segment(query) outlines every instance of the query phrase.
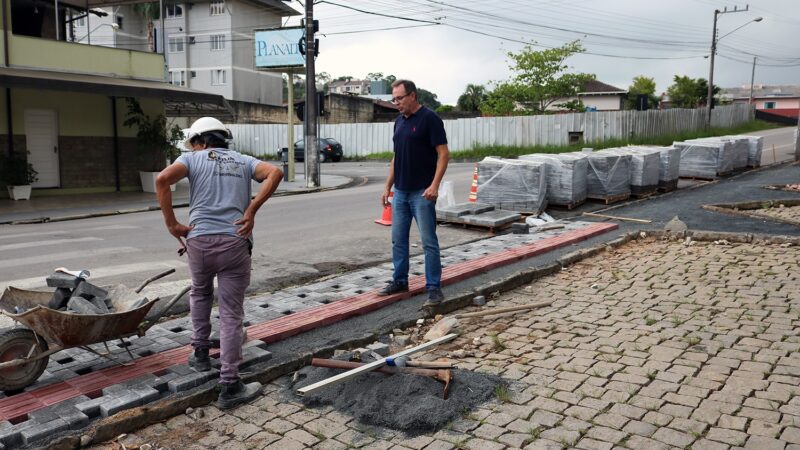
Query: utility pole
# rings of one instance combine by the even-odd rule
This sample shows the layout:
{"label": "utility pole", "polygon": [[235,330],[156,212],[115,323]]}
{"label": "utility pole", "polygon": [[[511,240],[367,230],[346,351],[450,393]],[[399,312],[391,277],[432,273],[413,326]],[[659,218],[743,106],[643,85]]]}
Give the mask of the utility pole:
{"label": "utility pole", "polygon": [[753,61],[751,77],[750,93],[749,95],[748,104],[751,105],[753,100],[754,86],[754,78],[757,56],[753,56]]}
{"label": "utility pole", "polygon": [[317,128],[318,112],[315,79],[315,63],[316,45],[314,36],[315,30],[315,22],[313,18],[313,0],[305,0],[305,40],[306,76],[305,111],[304,132],[306,175],[306,187],[311,188],[320,187],[319,160],[319,147],[317,135]]}
{"label": "utility pole", "polygon": [[[710,58],[710,70],[708,82],[707,99],[707,107],[706,128],[711,128],[711,123],[713,104],[713,87],[714,65],[717,41],[717,24],[718,16],[723,14],[749,11],[749,5],[746,5],[745,9],[739,9],[735,6],[731,11],[726,6],[722,11],[715,9],[714,13]],[[762,20],[759,17],[757,21]],[[727,34],[723,36],[724,38]]]}

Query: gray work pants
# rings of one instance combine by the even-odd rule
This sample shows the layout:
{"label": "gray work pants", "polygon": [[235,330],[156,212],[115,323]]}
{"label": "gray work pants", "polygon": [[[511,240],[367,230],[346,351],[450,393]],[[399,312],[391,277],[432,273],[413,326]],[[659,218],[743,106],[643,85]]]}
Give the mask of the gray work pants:
{"label": "gray work pants", "polygon": [[192,280],[190,299],[191,317],[193,326],[192,343],[193,348],[210,348],[212,343],[209,339],[211,331],[210,317],[213,304],[213,280],[216,275],[218,286],[217,293],[220,322],[220,343],[221,383],[236,383],[239,379],[238,367],[242,359],[242,344],[244,311],[243,307],[244,293],[250,282],[251,265],[250,246],[246,239],[228,235],[204,235],[187,240],[189,264]]}

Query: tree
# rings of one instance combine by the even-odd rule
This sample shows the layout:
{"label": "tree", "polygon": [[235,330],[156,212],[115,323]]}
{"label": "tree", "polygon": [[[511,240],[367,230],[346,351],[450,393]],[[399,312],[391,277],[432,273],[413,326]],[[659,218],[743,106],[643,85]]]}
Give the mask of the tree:
{"label": "tree", "polygon": [[656,84],[653,78],[642,76],[633,77],[632,83],[628,89],[628,96],[626,99],[626,108],[633,109],[636,107],[636,102],[639,95],[648,95],[648,108],[656,108],[660,100],[659,96],[655,95],[656,89]]}
{"label": "tree", "polygon": [[[292,75],[293,83],[293,94],[294,100],[303,100],[305,97],[305,82],[304,78],[296,74]],[[283,94],[282,98],[288,103],[288,80],[285,76],[282,78],[283,90]]]}
{"label": "tree", "polygon": [[151,52],[155,52],[154,29],[154,20],[158,20],[160,16],[159,3],[154,2],[152,3],[141,3],[133,5],[134,11],[145,19],[147,23],[147,40],[148,50]]}
{"label": "tree", "polygon": [[468,111],[472,112],[479,111],[480,106],[485,100],[487,95],[486,88],[482,85],[468,84],[465,89],[464,93],[457,99],[457,108],[462,111]]}
{"label": "tree", "polygon": [[437,95],[431,92],[421,88],[417,86],[417,98],[418,102],[428,107],[429,109],[436,110],[441,104],[437,99]]}
{"label": "tree", "polygon": [[592,74],[566,72],[571,68],[564,62],[567,58],[585,50],[577,40],[556,48],[534,51],[531,45],[526,45],[519,53],[509,52],[508,55],[511,60],[509,67],[514,74],[511,79],[497,84],[494,90],[489,93],[486,100],[481,107],[482,112],[492,115],[505,115],[513,113],[530,114],[542,113],[553,103],[563,98],[575,97],[585,84],[596,77]]}
{"label": "tree", "polygon": [[455,111],[456,108],[452,105],[448,105],[444,104],[438,107],[435,111],[438,113],[447,113]]}
{"label": "tree", "polygon": [[[674,107],[687,108],[695,108],[705,106],[707,98],[708,82],[703,78],[694,79],[687,76],[680,76],[676,75],[674,78],[674,83],[668,87],[667,92],[671,103]],[[717,85],[713,87],[713,95],[719,94],[720,89]]]}

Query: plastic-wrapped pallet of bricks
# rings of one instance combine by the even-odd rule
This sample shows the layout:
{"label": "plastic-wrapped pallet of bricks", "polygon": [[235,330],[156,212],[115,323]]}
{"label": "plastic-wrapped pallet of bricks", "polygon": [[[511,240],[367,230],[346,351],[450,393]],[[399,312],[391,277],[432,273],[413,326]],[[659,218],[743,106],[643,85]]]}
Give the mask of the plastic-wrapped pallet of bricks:
{"label": "plastic-wrapped pallet of bricks", "polygon": [[547,194],[548,204],[567,206],[575,205],[585,201],[587,193],[586,183],[587,179],[588,162],[586,154],[576,152],[574,153],[546,154],[532,154],[518,156],[519,160],[539,162],[547,164]]}
{"label": "plastic-wrapped pallet of bricks", "polygon": [[621,147],[613,149],[603,150],[601,152],[610,152],[631,155],[630,176],[631,193],[635,195],[648,195],[656,192],[658,186],[660,159],[659,151],[642,149],[637,150],[631,147]]}
{"label": "plastic-wrapped pallet of bricks", "polygon": [[717,164],[717,175],[725,175],[729,174],[734,170],[735,156],[735,152],[736,148],[731,140],[724,140],[717,138],[702,138],[685,141],[691,143],[696,142],[705,143],[718,147]]}
{"label": "plastic-wrapped pallet of bricks", "polygon": [[680,150],[673,146],[634,146],[633,149],[656,150],[659,154],[660,159],[659,170],[658,188],[664,192],[668,192],[677,188],[677,185],[680,174]]}
{"label": "plastic-wrapped pallet of bricks", "polygon": [[606,151],[598,151],[596,152],[586,153],[588,162],[587,181],[587,198],[604,199],[610,197],[630,194],[630,167],[632,158],[630,154],[623,154]]}
{"label": "plastic-wrapped pallet of bricks", "polygon": [[732,170],[739,170],[743,169],[747,166],[749,149],[749,143],[747,139],[743,137],[733,136],[720,136],[716,137],[700,138],[696,140],[719,141],[731,143],[732,161]]}
{"label": "plastic-wrapped pallet of bricks", "polygon": [[679,176],[684,178],[717,179],[717,172],[720,149],[720,145],[710,142],[690,142],[674,142],[673,146],[679,149],[680,155]]}
{"label": "plastic-wrapped pallet of bricks", "polygon": [[546,174],[547,166],[539,162],[488,157],[478,163],[478,177],[477,198],[478,202],[492,205],[499,209],[536,214],[542,213],[547,205],[547,187]]}
{"label": "plastic-wrapped pallet of bricks", "polygon": [[764,138],[761,136],[739,135],[726,136],[733,139],[746,139],[748,143],[748,148],[747,167],[759,167],[761,164]]}

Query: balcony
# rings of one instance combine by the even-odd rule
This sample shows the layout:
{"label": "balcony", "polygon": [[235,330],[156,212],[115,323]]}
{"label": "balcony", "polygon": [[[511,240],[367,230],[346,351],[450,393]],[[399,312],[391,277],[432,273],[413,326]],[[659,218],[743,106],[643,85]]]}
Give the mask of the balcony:
{"label": "balcony", "polygon": [[9,60],[11,67],[20,67],[128,78],[156,80],[164,80],[164,56],[157,53],[136,51],[58,41],[42,38],[9,34]]}

